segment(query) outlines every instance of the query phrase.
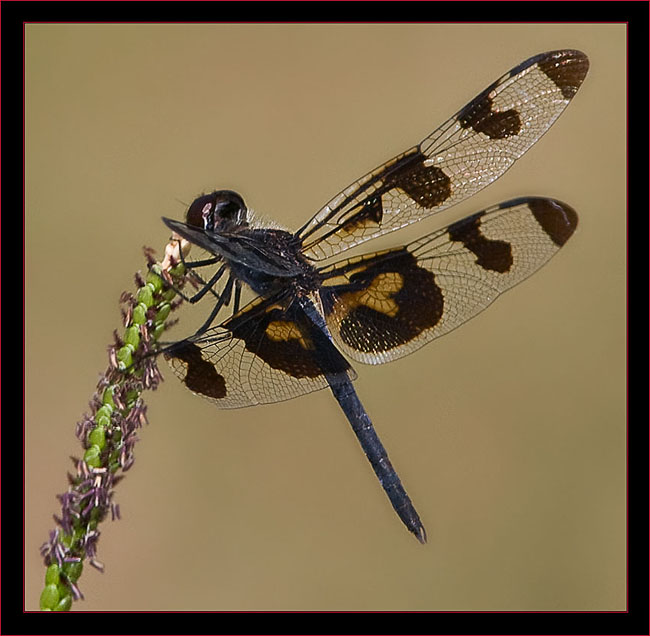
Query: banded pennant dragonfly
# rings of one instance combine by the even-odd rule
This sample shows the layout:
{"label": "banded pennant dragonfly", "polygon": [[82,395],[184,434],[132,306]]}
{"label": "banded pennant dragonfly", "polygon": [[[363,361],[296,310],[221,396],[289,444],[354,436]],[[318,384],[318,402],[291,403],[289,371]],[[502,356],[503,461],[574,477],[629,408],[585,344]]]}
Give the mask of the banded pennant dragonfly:
{"label": "banded pennant dragonfly", "polygon": [[[184,240],[210,253],[209,259],[185,263],[192,272],[209,265],[217,270],[189,300],[194,303],[209,293],[217,300],[205,324],[192,336],[166,347],[165,355],[185,387],[222,408],[238,408],[281,401],[329,387],[346,416],[397,515],[420,542],[426,543],[426,531],[384,448],[354,388],[355,373],[349,361],[380,365],[407,355],[480,313],[501,294],[534,273],[566,243],[577,227],[577,212],[561,201],[542,197],[524,197],[507,201],[471,215],[408,244],[328,264],[323,262],[363,243],[416,222],[467,199],[501,176],[550,128],[576,94],[588,71],[588,58],[578,50],[556,50],[531,57],[498,79],[416,146],[386,162],[339,193],[296,232],[261,226],[252,219],[240,194],[224,189],[200,196],[188,208],[185,223],[163,217],[175,240]],[[243,288],[257,296],[240,308]],[[222,312],[228,316],[212,327]]]}

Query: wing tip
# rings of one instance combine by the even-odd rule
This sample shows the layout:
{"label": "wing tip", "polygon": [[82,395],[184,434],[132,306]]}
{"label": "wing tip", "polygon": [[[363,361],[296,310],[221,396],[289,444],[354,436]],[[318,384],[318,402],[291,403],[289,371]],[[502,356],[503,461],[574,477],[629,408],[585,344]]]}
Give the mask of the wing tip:
{"label": "wing tip", "polygon": [[576,211],[569,205],[561,201],[548,198],[532,198],[528,204],[530,209],[535,218],[542,228],[555,244],[559,247],[563,246],[574,233],[578,224],[578,216]]}

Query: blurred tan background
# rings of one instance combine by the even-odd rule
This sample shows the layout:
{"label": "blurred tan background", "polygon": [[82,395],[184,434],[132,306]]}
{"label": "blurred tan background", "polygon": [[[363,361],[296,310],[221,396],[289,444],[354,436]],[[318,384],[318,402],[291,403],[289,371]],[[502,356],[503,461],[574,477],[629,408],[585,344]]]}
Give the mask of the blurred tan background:
{"label": "blurred tan background", "polygon": [[[213,188],[235,188],[252,208],[295,230],[334,194],[373,167],[419,141],[503,73],[533,54],[557,48],[580,48],[592,59],[589,76],[568,110],[536,147],[498,182],[463,205],[390,237],[389,244],[398,245],[493,203],[523,195],[552,195],[571,204],[581,216],[578,232],[552,262],[470,323],[409,357],[381,367],[358,366],[357,389],[429,533],[424,548],[401,527],[333,397],[325,391],[285,403],[239,411],[220,411],[186,391],[162,362],[166,383],[148,398],[150,425],[141,431],[134,467],[116,490],[123,520],[103,524],[98,556],[107,566],[103,575],[87,566],[80,583],[87,600],[73,605],[75,610],[620,610],[625,608],[625,264],[626,253],[625,27],[621,25],[56,25],[26,26],[26,458],[26,609],[37,609],[44,573],[38,550],[52,526],[72,454],[81,452],[73,431],[106,364],[106,347],[120,322],[117,300],[143,266],[142,245],[162,250],[169,234],[159,217],[183,218],[184,203]],[[182,321],[172,334],[179,338],[192,330]]]}

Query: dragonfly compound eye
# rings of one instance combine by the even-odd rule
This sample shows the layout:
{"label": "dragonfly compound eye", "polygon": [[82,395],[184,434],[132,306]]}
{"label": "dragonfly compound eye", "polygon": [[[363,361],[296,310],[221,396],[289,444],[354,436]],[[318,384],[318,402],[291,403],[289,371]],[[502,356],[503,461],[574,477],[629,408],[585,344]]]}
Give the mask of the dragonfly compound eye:
{"label": "dragonfly compound eye", "polygon": [[247,208],[241,196],[236,192],[228,190],[222,190],[214,193],[215,208],[214,209],[216,220],[225,220],[237,224],[245,223],[247,219]]}
{"label": "dragonfly compound eye", "polygon": [[196,198],[190,206],[186,216],[187,224],[209,231],[213,231],[224,221],[236,224],[247,223],[247,208],[241,196],[234,191],[226,190],[220,190]]}
{"label": "dragonfly compound eye", "polygon": [[194,200],[188,209],[186,217],[186,224],[203,229],[212,229],[213,223],[213,214],[215,197],[215,193],[203,195]]}

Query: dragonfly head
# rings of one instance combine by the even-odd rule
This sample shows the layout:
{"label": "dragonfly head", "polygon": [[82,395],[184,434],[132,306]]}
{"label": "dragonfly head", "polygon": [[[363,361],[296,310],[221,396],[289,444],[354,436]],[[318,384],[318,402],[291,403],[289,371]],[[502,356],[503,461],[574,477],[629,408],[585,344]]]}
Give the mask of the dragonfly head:
{"label": "dragonfly head", "polygon": [[232,227],[247,226],[247,208],[242,197],[236,192],[229,190],[219,190],[196,198],[189,207],[186,216],[187,224],[211,232],[217,232],[224,229],[234,229]]}

